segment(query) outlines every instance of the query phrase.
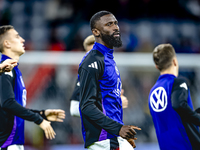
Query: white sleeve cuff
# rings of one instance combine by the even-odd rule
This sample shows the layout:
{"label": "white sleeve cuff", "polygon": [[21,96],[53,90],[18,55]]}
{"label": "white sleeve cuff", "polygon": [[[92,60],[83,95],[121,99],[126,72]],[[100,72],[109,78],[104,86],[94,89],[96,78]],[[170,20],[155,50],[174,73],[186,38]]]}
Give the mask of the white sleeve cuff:
{"label": "white sleeve cuff", "polygon": [[79,101],[73,100],[71,100],[70,105],[70,112],[71,116],[73,116],[80,117],[79,106]]}

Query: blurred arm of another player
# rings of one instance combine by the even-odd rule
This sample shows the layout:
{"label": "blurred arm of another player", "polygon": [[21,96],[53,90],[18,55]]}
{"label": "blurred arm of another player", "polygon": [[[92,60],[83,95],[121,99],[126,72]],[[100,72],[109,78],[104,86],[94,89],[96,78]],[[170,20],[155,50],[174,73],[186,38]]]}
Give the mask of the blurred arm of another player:
{"label": "blurred arm of another player", "polygon": [[126,97],[122,94],[124,94],[124,88],[123,90],[122,88],[121,93],[122,107],[123,109],[128,107],[128,101],[127,97]]}
{"label": "blurred arm of another player", "polygon": [[190,91],[187,82],[182,78],[176,78],[175,80],[174,78],[174,83],[173,85],[171,97],[172,107],[180,116],[182,120],[183,119],[189,123],[191,123],[195,125],[200,126],[200,118],[199,109],[198,109],[195,111],[189,106],[188,101],[188,96],[190,93]]}
{"label": "blurred arm of another player", "polygon": [[[74,100],[74,99],[78,99],[79,93],[79,88],[77,87],[79,87],[77,84],[72,95],[70,105],[70,112],[71,116],[80,117],[79,106],[79,102],[78,100]],[[127,97],[126,97],[122,94],[124,94],[124,89],[122,89],[121,95],[122,105],[123,109],[128,107],[128,101]],[[78,80],[77,83],[78,85]]]}
{"label": "blurred arm of another player", "polygon": [[80,84],[78,80],[79,79],[77,79],[75,87],[72,95],[70,99],[70,112],[71,116],[80,117],[79,106],[79,102],[80,88]]}
{"label": "blurred arm of another player", "polygon": [[17,65],[17,61],[12,59],[8,59],[6,60],[0,64],[0,73],[5,72],[9,72]]}
{"label": "blurred arm of another player", "polygon": [[[80,117],[79,106],[79,99],[80,89],[79,91],[80,84],[78,80],[79,79],[77,79],[75,87],[71,98],[69,99],[71,100],[70,103],[70,112],[71,116]],[[83,45],[85,52],[89,52],[92,49],[95,42],[95,38],[94,35],[89,35],[88,38],[87,36],[83,42]]]}
{"label": "blurred arm of another player", "polygon": [[71,116],[78,117],[80,117],[79,106],[79,101],[75,100],[71,100],[70,105],[70,112]]}

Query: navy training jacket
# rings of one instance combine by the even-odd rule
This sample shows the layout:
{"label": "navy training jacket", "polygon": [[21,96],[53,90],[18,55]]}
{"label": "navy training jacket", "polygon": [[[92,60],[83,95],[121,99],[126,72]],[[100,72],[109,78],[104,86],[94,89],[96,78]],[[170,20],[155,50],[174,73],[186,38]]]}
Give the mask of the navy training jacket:
{"label": "navy training jacket", "polygon": [[113,53],[114,49],[110,49],[103,45],[99,43],[95,42],[93,49],[84,56],[82,61],[79,66],[78,74],[78,78],[80,82],[80,113],[82,125],[82,132],[85,143],[85,148],[95,142],[104,140],[114,138],[119,135],[119,132],[123,124],[122,118],[123,114],[122,104],[121,97],[121,93],[122,85],[119,71],[114,60]]}

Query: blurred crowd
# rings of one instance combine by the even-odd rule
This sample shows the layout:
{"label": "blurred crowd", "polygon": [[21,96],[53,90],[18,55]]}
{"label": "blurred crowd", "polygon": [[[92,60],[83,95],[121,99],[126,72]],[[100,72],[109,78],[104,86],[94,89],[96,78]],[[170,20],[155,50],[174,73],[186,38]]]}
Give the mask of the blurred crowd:
{"label": "blurred crowd", "polygon": [[171,43],[175,48],[177,53],[200,53],[200,1],[198,0],[133,0],[135,1],[127,0],[110,0],[109,2],[105,0],[0,0],[0,25],[7,24],[12,24],[26,41],[26,50],[48,51],[83,51],[82,43],[85,37],[91,34],[89,23],[90,17],[96,12],[100,10],[106,10],[110,11],[115,15],[119,22],[123,43],[123,47],[116,51],[131,52],[147,52],[152,51],[152,48],[158,44],[163,43]]}

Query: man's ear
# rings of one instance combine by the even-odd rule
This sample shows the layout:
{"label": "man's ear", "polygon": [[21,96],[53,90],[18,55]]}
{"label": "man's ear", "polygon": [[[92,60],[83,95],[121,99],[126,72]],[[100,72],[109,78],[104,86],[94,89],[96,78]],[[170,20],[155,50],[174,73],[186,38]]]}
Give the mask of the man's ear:
{"label": "man's ear", "polygon": [[100,31],[97,29],[92,29],[92,32],[95,37],[100,37]]}
{"label": "man's ear", "polygon": [[159,70],[157,65],[155,65],[156,69],[158,69]]}
{"label": "man's ear", "polygon": [[7,48],[10,48],[11,46],[9,41],[8,40],[4,40],[3,42],[3,46]]}
{"label": "man's ear", "polygon": [[175,67],[176,65],[177,67],[178,62],[177,64],[177,59],[175,58],[173,58],[173,61],[172,61]]}

